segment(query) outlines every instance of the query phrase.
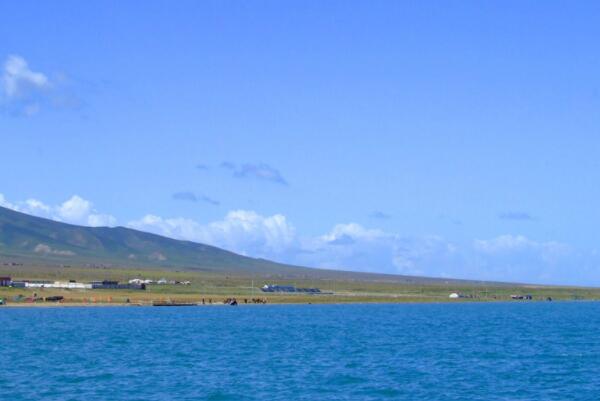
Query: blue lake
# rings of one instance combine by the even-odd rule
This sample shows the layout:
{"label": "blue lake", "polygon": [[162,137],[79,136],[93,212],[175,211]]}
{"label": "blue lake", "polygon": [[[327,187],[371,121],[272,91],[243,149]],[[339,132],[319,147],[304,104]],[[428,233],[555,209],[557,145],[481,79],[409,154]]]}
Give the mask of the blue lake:
{"label": "blue lake", "polygon": [[371,305],[334,305],[162,308],[0,308],[0,401],[35,400],[375,400],[600,400],[600,302],[549,303]]}

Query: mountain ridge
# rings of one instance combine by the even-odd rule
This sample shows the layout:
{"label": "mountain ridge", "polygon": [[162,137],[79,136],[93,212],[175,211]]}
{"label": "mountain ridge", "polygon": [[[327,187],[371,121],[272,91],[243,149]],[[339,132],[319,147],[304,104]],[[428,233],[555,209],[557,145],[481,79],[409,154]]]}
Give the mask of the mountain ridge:
{"label": "mountain ridge", "polygon": [[121,226],[115,227],[89,227],[76,225],[30,215],[6,208],[0,207],[0,256],[11,258],[62,264],[102,264],[137,267],[141,266],[218,270],[231,270],[244,269],[249,272],[272,270],[309,269],[241,255],[214,246],[182,240],[178,240]]}

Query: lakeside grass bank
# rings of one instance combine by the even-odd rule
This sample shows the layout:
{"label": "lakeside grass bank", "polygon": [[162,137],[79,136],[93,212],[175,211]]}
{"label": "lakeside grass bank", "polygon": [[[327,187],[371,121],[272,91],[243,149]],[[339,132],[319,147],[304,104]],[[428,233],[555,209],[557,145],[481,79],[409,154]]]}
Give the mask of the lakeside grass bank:
{"label": "lakeside grass bank", "polygon": [[[0,276],[11,276],[15,280],[39,280],[62,281],[74,280],[81,282],[100,280],[116,280],[124,282],[134,278],[158,280],[162,278],[175,281],[190,281],[191,285],[150,284],[145,291],[139,290],[22,288],[0,287],[0,297],[6,300],[7,305],[51,306],[55,303],[41,302],[24,302],[35,295],[40,298],[61,296],[65,299],[60,305],[89,306],[102,305],[125,305],[129,304],[150,305],[154,302],[203,303],[221,304],[226,298],[236,298],[240,305],[255,298],[263,299],[269,304],[325,304],[348,303],[411,303],[440,302],[495,302],[499,301],[532,302],[511,299],[512,295],[522,296],[531,295],[534,301],[544,301],[548,298],[555,300],[600,300],[600,288],[506,284],[470,284],[440,281],[436,283],[398,283],[391,280],[371,281],[360,281],[344,278],[342,273],[338,279],[300,278],[292,279],[280,276],[245,276],[196,271],[175,271],[152,269],[134,269],[31,266],[2,266],[0,270]],[[265,284],[292,285],[297,287],[320,288],[324,294],[286,293],[264,293],[259,289]],[[463,294],[465,298],[449,299],[451,293]]]}

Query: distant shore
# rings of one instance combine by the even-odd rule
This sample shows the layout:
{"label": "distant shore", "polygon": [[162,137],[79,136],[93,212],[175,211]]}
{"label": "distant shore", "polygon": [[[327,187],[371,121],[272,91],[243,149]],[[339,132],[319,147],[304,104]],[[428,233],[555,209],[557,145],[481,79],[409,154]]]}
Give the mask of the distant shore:
{"label": "distant shore", "polygon": [[[235,306],[246,307],[259,307],[269,305],[368,305],[419,304],[475,304],[498,303],[512,303],[516,304],[537,303],[546,303],[549,301],[540,299],[523,301],[521,300],[509,300],[503,299],[497,300],[465,299],[451,300],[429,299],[394,300],[388,299],[366,301],[352,301],[330,300],[326,302],[320,302],[317,300],[309,302],[278,302],[276,301],[265,304],[241,303]],[[42,302],[28,303],[18,302],[0,305],[0,310],[4,308],[59,308],[86,307],[92,308],[113,307],[119,308],[124,307],[157,307],[150,303],[126,303],[122,302],[104,303],[62,302]],[[188,305],[176,306],[168,306],[172,308],[207,307],[230,307],[231,305],[221,302],[215,302],[211,304],[196,303]],[[573,302],[577,300],[560,299],[554,300],[553,298],[552,302]],[[586,299],[576,301],[600,301],[600,299]]]}
{"label": "distant shore", "polygon": [[274,277],[233,275],[194,271],[175,271],[152,269],[132,269],[116,268],[96,269],[80,267],[66,268],[47,266],[0,267],[0,276],[12,277],[12,281],[29,280],[46,283],[65,282],[75,285],[81,283],[106,282],[111,286],[113,282],[126,283],[142,279],[148,283],[143,290],[129,287],[105,288],[60,288],[0,286],[0,298],[6,302],[0,308],[27,307],[104,307],[149,306],[156,302],[192,303],[201,306],[222,305],[227,298],[235,298],[240,306],[271,304],[358,304],[437,303],[508,302],[524,303],[551,300],[600,300],[600,288],[509,284],[470,283],[460,282],[411,283],[391,281],[359,281],[341,276],[336,279]]}

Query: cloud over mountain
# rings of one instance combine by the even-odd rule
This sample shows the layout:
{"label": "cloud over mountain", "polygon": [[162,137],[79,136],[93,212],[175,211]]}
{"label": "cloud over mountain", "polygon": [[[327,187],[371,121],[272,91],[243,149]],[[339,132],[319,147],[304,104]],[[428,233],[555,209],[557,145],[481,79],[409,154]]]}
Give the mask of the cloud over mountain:
{"label": "cloud over mountain", "polygon": [[116,225],[116,218],[109,214],[98,213],[94,208],[92,202],[88,201],[77,195],[73,195],[72,197],[60,204],[55,206],[50,206],[36,199],[30,199],[20,202],[10,202],[5,198],[3,194],[0,194],[0,206],[21,212],[58,221],[74,224],[78,224],[95,227],[98,226],[112,226]]}
{"label": "cloud over mountain", "polygon": [[153,215],[146,215],[142,219],[129,222],[128,227],[168,236],[173,238],[190,240],[215,245],[245,255],[268,257],[285,253],[292,245],[295,240],[295,230],[282,215],[263,216],[253,211],[238,210],[227,213],[223,220],[219,220],[206,224],[202,224],[192,219],[182,218],[164,218]]}

